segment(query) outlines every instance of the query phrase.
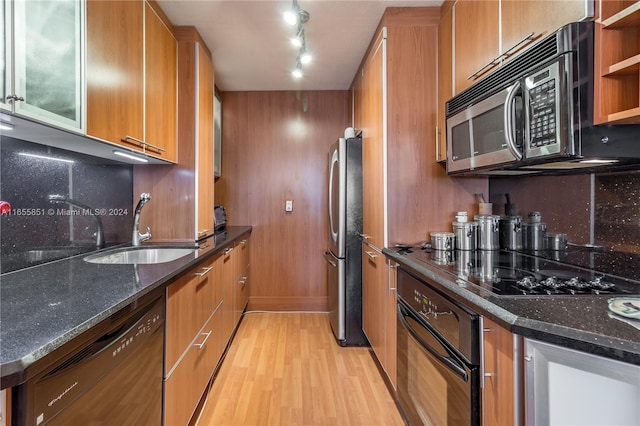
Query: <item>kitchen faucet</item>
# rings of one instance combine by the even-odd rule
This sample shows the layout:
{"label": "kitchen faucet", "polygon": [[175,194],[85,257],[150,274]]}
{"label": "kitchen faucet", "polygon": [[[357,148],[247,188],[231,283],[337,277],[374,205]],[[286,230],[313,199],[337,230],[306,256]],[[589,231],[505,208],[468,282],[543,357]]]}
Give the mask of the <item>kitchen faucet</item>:
{"label": "kitchen faucet", "polygon": [[87,212],[96,220],[97,230],[95,234],[96,240],[96,248],[100,249],[104,247],[104,230],[102,222],[99,216],[96,212],[96,210],[84,204],[77,201],[58,194],[52,194],[47,197],[51,203],[65,203],[77,208],[82,209],[83,213]]}
{"label": "kitchen faucet", "polygon": [[132,237],[132,246],[139,246],[142,242],[147,240],[151,238],[150,228],[147,226],[146,233],[142,234],[139,233],[139,225],[140,213],[144,205],[151,200],[151,195],[148,193],[143,193],[140,195],[140,199],[135,209],[134,218],[133,232]]}

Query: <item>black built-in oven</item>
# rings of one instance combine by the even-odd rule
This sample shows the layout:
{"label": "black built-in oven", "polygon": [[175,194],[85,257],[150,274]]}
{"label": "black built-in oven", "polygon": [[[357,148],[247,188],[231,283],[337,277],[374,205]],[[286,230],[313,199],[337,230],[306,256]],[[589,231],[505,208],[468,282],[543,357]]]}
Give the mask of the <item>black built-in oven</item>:
{"label": "black built-in oven", "polygon": [[480,425],[480,319],[478,315],[448,298],[427,283],[400,267],[397,278],[398,301],[397,344],[397,389],[400,405],[408,425]]}

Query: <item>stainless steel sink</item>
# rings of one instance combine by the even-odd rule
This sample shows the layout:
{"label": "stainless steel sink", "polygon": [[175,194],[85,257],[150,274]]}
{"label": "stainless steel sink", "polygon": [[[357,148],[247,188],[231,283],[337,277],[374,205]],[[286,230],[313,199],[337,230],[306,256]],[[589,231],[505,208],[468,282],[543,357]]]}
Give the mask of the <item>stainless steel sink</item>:
{"label": "stainless steel sink", "polygon": [[158,264],[172,261],[195,252],[198,248],[170,247],[129,247],[127,248],[121,248],[93,254],[84,258],[85,262],[100,264]]}

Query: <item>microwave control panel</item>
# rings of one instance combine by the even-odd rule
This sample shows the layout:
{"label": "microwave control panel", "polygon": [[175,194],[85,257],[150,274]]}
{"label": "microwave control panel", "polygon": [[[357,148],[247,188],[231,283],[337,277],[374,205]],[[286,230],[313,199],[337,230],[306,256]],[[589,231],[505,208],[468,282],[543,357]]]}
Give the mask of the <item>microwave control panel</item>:
{"label": "microwave control panel", "polygon": [[555,118],[556,114],[555,101],[555,80],[550,80],[533,88],[530,92],[530,105],[532,113],[530,125],[530,146],[537,147],[552,144],[556,142],[556,123]]}
{"label": "microwave control panel", "polygon": [[525,79],[528,106],[527,145],[527,158],[553,154],[560,152],[559,141],[559,112],[558,99],[559,91],[557,86],[558,76],[558,64],[556,63]]}

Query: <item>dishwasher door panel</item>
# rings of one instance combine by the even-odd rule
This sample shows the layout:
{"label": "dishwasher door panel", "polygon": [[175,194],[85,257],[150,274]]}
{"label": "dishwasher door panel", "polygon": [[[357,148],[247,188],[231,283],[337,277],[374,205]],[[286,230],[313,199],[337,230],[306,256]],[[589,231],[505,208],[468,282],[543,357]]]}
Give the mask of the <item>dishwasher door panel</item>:
{"label": "dishwasher door panel", "polygon": [[112,323],[85,345],[56,362],[43,372],[15,389],[13,404],[15,413],[14,424],[31,426],[56,425],[162,425],[164,318],[164,297],[141,307],[134,307],[132,312],[122,315],[126,308],[111,317]]}

